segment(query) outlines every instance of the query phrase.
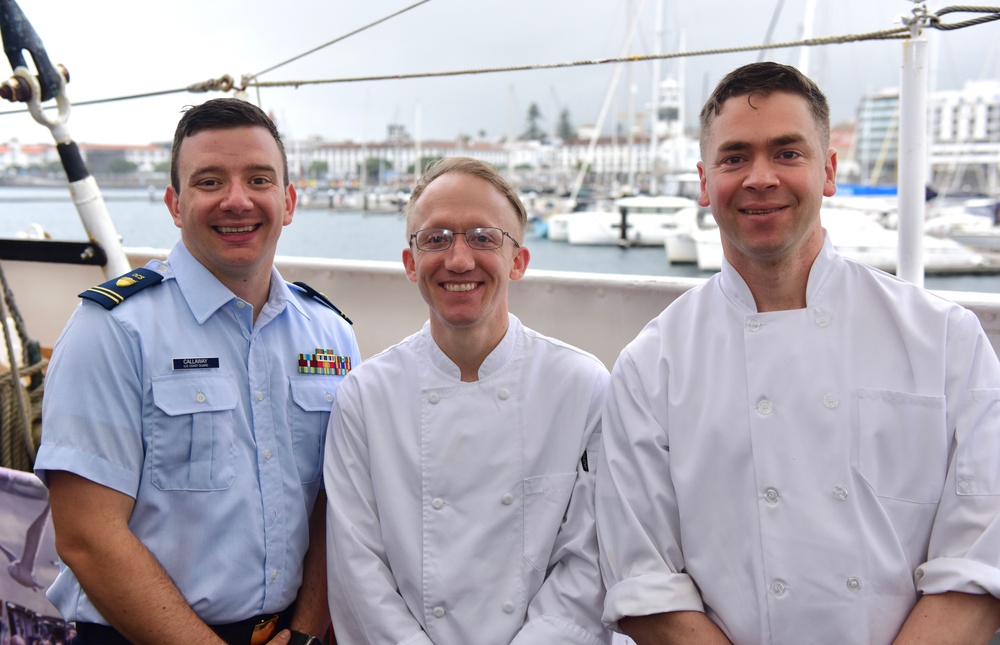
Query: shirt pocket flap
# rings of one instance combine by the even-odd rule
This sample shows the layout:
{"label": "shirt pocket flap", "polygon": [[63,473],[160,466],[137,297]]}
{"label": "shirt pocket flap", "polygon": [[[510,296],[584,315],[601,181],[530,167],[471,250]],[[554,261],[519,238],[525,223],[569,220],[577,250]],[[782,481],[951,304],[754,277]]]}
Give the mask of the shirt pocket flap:
{"label": "shirt pocket flap", "polygon": [[174,416],[207,412],[215,412],[234,409],[237,404],[237,394],[230,379],[225,375],[188,377],[171,376],[153,378],[152,383],[153,400],[156,406],[167,415]]}
{"label": "shirt pocket flap", "polygon": [[304,410],[310,412],[330,412],[334,398],[333,394],[338,382],[344,377],[330,377],[324,378],[313,376],[308,376],[301,378],[290,378],[290,384],[291,396],[295,404]]}

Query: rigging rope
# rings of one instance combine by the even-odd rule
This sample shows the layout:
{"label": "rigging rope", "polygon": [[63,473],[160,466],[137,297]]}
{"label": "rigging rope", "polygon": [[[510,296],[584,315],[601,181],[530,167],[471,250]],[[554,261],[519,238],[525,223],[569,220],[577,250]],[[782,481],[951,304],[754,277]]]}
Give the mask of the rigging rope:
{"label": "rigging rope", "polygon": [[[255,80],[258,76],[323,48],[428,1],[423,0],[396,13],[256,74],[244,76],[239,86],[227,75],[181,88],[102,99],[74,102],[74,107],[159,96],[184,92],[227,91],[234,89],[244,91],[250,87],[261,88],[291,87],[298,88],[302,86],[370,81],[411,79],[564,68],[647,61],[810,46],[817,46],[874,40],[898,40],[910,38],[912,34],[908,26],[857,34],[810,38],[797,41],[673,53],[644,55],[555,63],[402,74],[395,74],[310,80],[268,81]],[[927,28],[949,31],[1000,20],[1000,7],[958,5],[943,8],[928,16]],[[954,23],[944,23],[942,17],[953,13],[973,13],[981,15]],[[24,112],[25,110],[0,111],[0,116]]]}

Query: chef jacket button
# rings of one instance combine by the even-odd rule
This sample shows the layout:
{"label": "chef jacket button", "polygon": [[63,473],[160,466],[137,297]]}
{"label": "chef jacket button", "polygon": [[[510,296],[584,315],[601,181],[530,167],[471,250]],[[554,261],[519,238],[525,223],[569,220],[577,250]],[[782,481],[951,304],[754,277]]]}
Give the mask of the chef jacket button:
{"label": "chef jacket button", "polygon": [[509,493],[502,495],[501,501],[503,505],[511,505],[513,502],[513,496]]}
{"label": "chef jacket button", "polygon": [[440,398],[438,394],[434,393],[433,393],[429,395],[428,400],[431,404],[435,404],[439,402]]}
{"label": "chef jacket button", "polygon": [[328,402],[332,402],[334,397],[332,393],[326,391],[325,396],[325,400]]}
{"label": "chef jacket button", "polygon": [[755,332],[759,330],[761,326],[760,320],[755,319],[749,319],[746,323],[746,329],[751,332]]}
{"label": "chef jacket button", "polygon": [[772,595],[779,597],[783,595],[787,589],[785,584],[781,580],[777,580],[772,582],[769,586],[769,590]]}
{"label": "chef jacket button", "polygon": [[821,314],[816,317],[815,322],[818,326],[823,327],[827,327],[830,323],[831,320],[829,316],[825,314]]}
{"label": "chef jacket button", "polygon": [[506,389],[500,389],[497,394],[498,398],[501,400],[506,400],[509,398],[510,394],[508,390]]}
{"label": "chef jacket button", "polygon": [[440,498],[436,498],[434,499],[433,499],[431,504],[434,509],[436,510],[440,510],[444,505],[444,501]]}
{"label": "chef jacket button", "polygon": [[833,490],[833,494],[835,498],[841,501],[845,500],[848,496],[848,492],[847,489],[841,486],[836,486]]}
{"label": "chef jacket button", "polygon": [[847,581],[847,586],[849,590],[855,592],[860,591],[862,586],[862,582],[859,578],[855,577],[850,577]]}
{"label": "chef jacket button", "polygon": [[777,504],[780,498],[780,496],[777,490],[773,488],[767,488],[764,493],[764,498],[767,503],[772,504]]}
{"label": "chef jacket button", "polygon": [[971,482],[963,479],[958,481],[958,490],[960,494],[969,494],[971,491]]}
{"label": "chef jacket button", "polygon": [[445,615],[445,611],[443,607],[438,606],[433,608],[432,613],[435,618],[441,618]]}
{"label": "chef jacket button", "polygon": [[757,410],[760,414],[765,415],[769,415],[772,411],[773,407],[770,401],[762,400],[757,405]]}
{"label": "chef jacket button", "polygon": [[200,403],[204,403],[206,401],[206,397],[204,393],[198,391],[195,397],[196,402]]}
{"label": "chef jacket button", "polygon": [[504,613],[510,614],[514,612],[515,607],[513,602],[509,601],[505,601],[502,605],[502,609]]}
{"label": "chef jacket button", "polygon": [[827,394],[823,399],[823,402],[826,407],[831,409],[836,407],[839,403],[839,399],[835,395],[831,394]]}

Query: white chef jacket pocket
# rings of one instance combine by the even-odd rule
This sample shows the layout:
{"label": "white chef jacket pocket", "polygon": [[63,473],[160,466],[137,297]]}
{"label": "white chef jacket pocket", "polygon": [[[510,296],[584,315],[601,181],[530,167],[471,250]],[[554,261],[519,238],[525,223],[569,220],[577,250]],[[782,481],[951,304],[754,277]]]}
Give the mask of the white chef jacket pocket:
{"label": "white chef jacket pocket", "polygon": [[524,480],[524,556],[531,566],[538,571],[546,571],[556,535],[566,513],[577,475],[576,472],[531,477]]}
{"label": "white chef jacket pocket", "polygon": [[224,374],[201,375],[185,375],[156,376],[152,380],[152,396],[156,409],[151,427],[149,451],[152,483],[161,490],[181,490],[198,491],[227,489],[235,479],[235,450],[233,432],[233,416],[238,398],[229,376]]}
{"label": "white chef jacket pocket", "polygon": [[968,390],[957,422],[956,433],[958,444],[956,458],[956,485],[958,495],[1000,495],[1000,471],[995,467],[996,455],[1000,453],[1000,431],[995,420],[1000,416],[1000,390],[995,389]]}
{"label": "white chef jacket pocket", "polygon": [[946,423],[946,402],[944,396],[930,396],[884,390],[861,388],[859,394],[859,471],[878,496],[919,503],[935,503],[939,501],[948,465],[948,445]]}
{"label": "white chef jacket pocket", "polygon": [[289,382],[292,403],[289,407],[291,433],[295,460],[301,483],[310,483],[318,480],[321,475],[323,445],[333,400],[333,395],[343,376],[311,375],[290,375]]}

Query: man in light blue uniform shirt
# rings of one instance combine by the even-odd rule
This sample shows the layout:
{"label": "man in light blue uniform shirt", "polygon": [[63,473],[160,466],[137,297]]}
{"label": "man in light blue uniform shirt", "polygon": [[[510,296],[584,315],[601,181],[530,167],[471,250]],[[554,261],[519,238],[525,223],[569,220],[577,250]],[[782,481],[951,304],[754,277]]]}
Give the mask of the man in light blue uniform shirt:
{"label": "man in light blue uniform shirt", "polygon": [[89,290],[56,344],[47,378],[43,438],[34,469],[49,487],[61,572],[47,594],[68,621],[76,621],[84,643],[286,643],[290,627],[303,633],[322,634],[330,623],[326,606],[322,453],[330,405],[341,378],[361,359],[351,326],[334,306],[310,288],[286,284],[272,264],[280,229],[291,222],[296,198],[278,132],[263,111],[243,101],[219,98],[188,110],[178,125],[165,201],[183,237],[166,259]]}

